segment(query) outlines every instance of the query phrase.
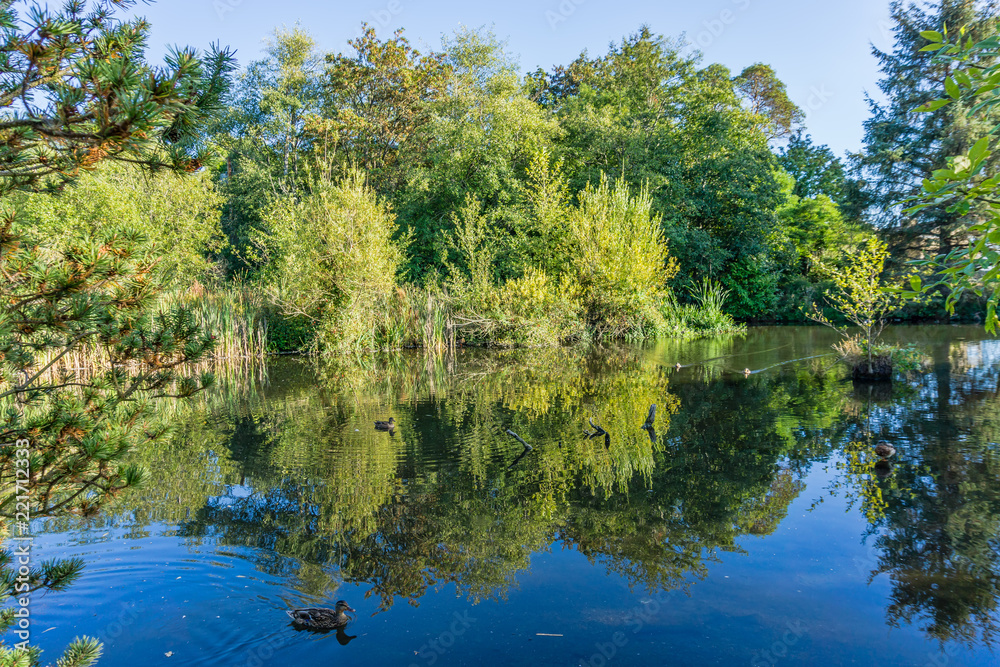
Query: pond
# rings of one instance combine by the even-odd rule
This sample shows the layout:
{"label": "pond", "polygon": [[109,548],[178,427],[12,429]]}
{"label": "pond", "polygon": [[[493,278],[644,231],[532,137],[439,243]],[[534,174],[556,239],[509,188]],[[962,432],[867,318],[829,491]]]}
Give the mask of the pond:
{"label": "pond", "polygon": [[[105,643],[100,665],[527,664],[578,665],[780,665],[785,664],[996,665],[1000,611],[1000,344],[976,327],[921,326],[892,328],[888,337],[913,343],[930,359],[925,370],[890,386],[853,386],[829,353],[832,331],[810,327],[754,328],[741,338],[543,351],[459,350],[452,358],[402,354],[347,375],[324,374],[299,360],[277,359],[259,378],[223,381],[213,393],[163,411],[177,429],[169,443],[134,456],[153,473],[149,484],[97,518],[50,521],[36,525],[36,558],[82,557],[87,569],[69,590],[38,597],[32,603],[34,639],[51,661],[77,635],[96,636]],[[341,632],[316,633],[294,627],[284,611],[293,607],[332,606],[342,598],[356,610],[356,618]],[[881,440],[898,450],[886,466],[872,448]],[[651,403],[657,406],[654,430],[641,429]],[[391,432],[377,431],[372,422],[394,417]],[[589,438],[590,420],[609,435]],[[533,446],[527,452],[508,429]]]}

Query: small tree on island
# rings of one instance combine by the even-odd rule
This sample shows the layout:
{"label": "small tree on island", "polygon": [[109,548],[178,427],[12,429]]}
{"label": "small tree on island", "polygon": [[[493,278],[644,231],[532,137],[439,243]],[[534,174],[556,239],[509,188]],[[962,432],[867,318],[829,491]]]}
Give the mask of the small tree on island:
{"label": "small tree on island", "polygon": [[[142,469],[121,464],[123,456],[136,444],[161,438],[166,431],[151,420],[153,401],[163,396],[189,396],[211,384],[212,376],[182,377],[180,367],[203,358],[213,347],[212,336],[196,327],[189,311],[157,311],[153,305],[165,282],[159,259],[164,253],[137,230],[101,229],[37,246],[25,242],[18,233],[17,214],[8,200],[0,200],[0,517],[0,537],[29,537],[32,519],[70,514],[89,515],[144,478]],[[0,197],[18,190],[58,190],[104,160],[116,160],[153,168],[184,172],[199,169],[207,156],[202,128],[219,111],[235,63],[229,53],[215,49],[203,58],[190,49],[171,52],[164,67],[151,67],[143,58],[149,27],[144,19],[116,20],[113,11],[132,8],[134,0],[71,0],[56,11],[35,3],[0,0]],[[34,590],[62,590],[81,573],[82,560],[15,563],[9,552],[0,552],[0,601],[26,599]],[[38,665],[41,656],[11,606],[0,611],[0,632],[17,632],[13,648],[0,644],[0,665]],[[57,662],[64,667],[91,665],[101,654],[100,643],[87,637],[75,640]],[[60,368],[60,364],[83,350],[99,351],[85,369]]]}
{"label": "small tree on island", "polygon": [[901,295],[881,284],[885,261],[889,254],[886,243],[873,237],[866,240],[858,249],[852,260],[841,268],[833,268],[816,259],[817,271],[834,282],[835,290],[826,296],[827,303],[849,323],[861,329],[856,333],[851,333],[848,328],[834,323],[817,304],[813,304],[812,309],[806,313],[807,317],[838,332],[843,338],[834,348],[851,367],[854,379],[890,379],[893,371],[893,347],[880,345],[878,341],[886,325],[888,315],[896,309],[901,301]]}

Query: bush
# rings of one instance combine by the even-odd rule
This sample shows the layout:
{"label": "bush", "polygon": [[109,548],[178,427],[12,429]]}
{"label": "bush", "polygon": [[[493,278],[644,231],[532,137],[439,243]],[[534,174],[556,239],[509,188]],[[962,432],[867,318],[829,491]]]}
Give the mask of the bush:
{"label": "bush", "polygon": [[391,324],[388,312],[397,292],[396,277],[403,255],[401,246],[393,240],[396,224],[388,205],[380,201],[366,184],[363,174],[354,169],[338,183],[320,182],[312,192],[299,199],[284,198],[277,201],[269,212],[270,237],[279,253],[275,295],[287,317],[305,316],[315,323],[317,332],[315,344],[322,354],[355,353],[380,347]]}
{"label": "bush", "polygon": [[150,174],[130,165],[104,163],[97,170],[82,173],[79,179],[55,195],[47,192],[17,193],[12,195],[18,214],[15,229],[25,243],[46,247],[68,235],[94,233],[116,226],[128,227],[140,231],[152,241],[160,257],[160,270],[173,275],[170,285],[187,288],[196,280],[204,281],[214,270],[210,255],[220,252],[224,244],[220,223],[220,209],[222,201],[207,172],[185,176],[164,172]]}
{"label": "bush", "polygon": [[645,188],[633,197],[626,182],[620,178],[612,187],[603,175],[598,186],[589,185],[580,193],[578,206],[568,214],[568,227],[576,250],[572,268],[574,277],[581,287],[581,297],[588,321],[598,334],[616,337],[643,337],[663,331],[667,325],[663,318],[662,305],[670,293],[666,283],[678,272],[677,262],[670,257],[659,220],[651,214],[652,200]]}

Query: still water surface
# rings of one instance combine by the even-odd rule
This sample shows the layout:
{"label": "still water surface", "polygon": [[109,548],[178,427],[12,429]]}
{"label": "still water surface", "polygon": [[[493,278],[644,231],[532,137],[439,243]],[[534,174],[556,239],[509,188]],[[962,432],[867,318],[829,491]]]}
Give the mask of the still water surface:
{"label": "still water surface", "polygon": [[[50,660],[76,635],[95,635],[105,643],[104,665],[428,665],[499,664],[606,665],[996,665],[1000,660],[1000,344],[974,327],[918,327],[892,329],[889,336],[914,343],[929,358],[926,370],[890,387],[854,387],[828,354],[832,333],[818,328],[756,328],[743,338],[543,353],[460,350],[453,360],[404,355],[347,377],[322,377],[304,362],[279,359],[256,381],[233,383],[167,414],[179,430],[171,443],[135,456],[152,471],[152,483],[97,519],[40,523],[35,557],[83,557],[88,567],[76,585],[33,601],[34,636]],[[358,611],[346,632],[319,634],[294,629],[284,611],[295,606],[331,606],[342,598]],[[880,464],[871,446],[884,439],[898,448],[890,469]],[[651,403],[657,404],[655,434],[640,429]],[[372,421],[393,416],[398,426],[390,433],[375,431]],[[504,431],[511,428],[534,447],[522,457],[523,447]],[[610,437],[586,438],[592,418]]]}

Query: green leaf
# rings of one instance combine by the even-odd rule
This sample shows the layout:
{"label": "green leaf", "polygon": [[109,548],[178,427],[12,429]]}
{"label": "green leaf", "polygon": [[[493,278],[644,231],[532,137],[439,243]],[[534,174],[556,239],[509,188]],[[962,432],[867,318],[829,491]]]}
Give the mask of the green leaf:
{"label": "green leaf", "polygon": [[954,77],[948,77],[945,81],[945,87],[947,94],[951,97],[956,100],[961,97],[961,90],[959,86]]}
{"label": "green leaf", "polygon": [[986,156],[989,146],[989,140],[986,136],[977,141],[975,145],[970,149],[969,156],[971,160],[977,162]]}
{"label": "green leaf", "polygon": [[947,44],[930,44],[918,50],[921,52],[931,52],[940,50],[946,48]]}
{"label": "green leaf", "polygon": [[937,31],[930,30],[920,32],[920,36],[927,40],[932,42],[939,43],[943,41],[943,37],[942,33]]}
{"label": "green leaf", "polygon": [[921,291],[921,278],[917,275],[912,275],[909,279],[910,285],[913,292],[918,293]]}
{"label": "green leaf", "polygon": [[912,110],[915,112],[933,112],[951,103],[953,100],[943,99],[931,101]]}

